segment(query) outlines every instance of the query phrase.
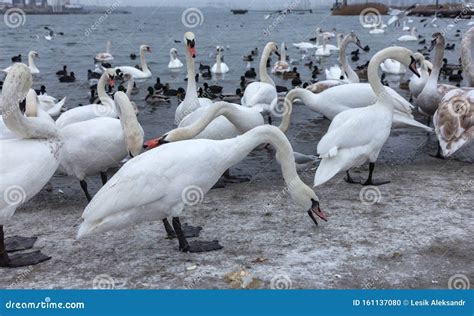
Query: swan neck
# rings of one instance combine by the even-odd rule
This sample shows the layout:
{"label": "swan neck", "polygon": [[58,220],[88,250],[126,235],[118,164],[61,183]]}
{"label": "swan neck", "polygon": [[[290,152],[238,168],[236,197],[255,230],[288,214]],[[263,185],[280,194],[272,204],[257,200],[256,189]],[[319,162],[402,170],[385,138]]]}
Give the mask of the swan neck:
{"label": "swan neck", "polygon": [[197,92],[195,77],[195,67],[194,60],[191,55],[187,52],[186,53],[187,75],[187,88],[185,98],[186,101],[190,101],[197,102],[198,97]]}
{"label": "swan neck", "polygon": [[374,55],[370,61],[368,68],[368,80],[375,94],[378,98],[382,98],[386,95],[386,91],[384,87],[381,82],[378,72],[378,70],[382,62],[387,59],[392,57],[393,53],[392,52],[393,48],[387,48],[387,49],[380,51]]}
{"label": "swan neck", "polygon": [[105,88],[106,83],[107,79],[107,70],[105,70],[101,76],[97,85],[97,93],[100,100],[103,105],[106,106],[113,104],[113,101],[111,97],[106,93]]}
{"label": "swan neck", "polygon": [[295,88],[288,93],[283,103],[285,108],[284,109],[284,113],[279,129],[284,133],[288,130],[291,119],[292,110],[293,106],[294,99],[300,99],[305,105],[309,103],[313,104],[315,110],[319,112],[319,102],[314,102],[318,100],[318,95],[313,93],[308,90],[299,88]]}
{"label": "swan neck", "polygon": [[462,40],[461,45],[461,57],[463,72],[467,75],[468,83],[469,87],[474,87],[474,66],[472,63],[472,40],[474,36],[474,27],[471,27],[465,34]]}
{"label": "swan neck", "polygon": [[132,91],[134,86],[134,80],[132,79],[130,79],[127,84],[126,94],[129,99],[131,96]]}
{"label": "swan neck", "polygon": [[271,47],[267,44],[264,49],[260,62],[259,69],[260,81],[266,83],[270,84],[274,86],[275,86],[275,84],[268,74],[266,65],[271,53]]}
{"label": "swan neck", "polygon": [[145,57],[145,51],[143,48],[140,52],[140,58],[142,70],[143,72],[147,72],[149,71]]}
{"label": "swan neck", "polygon": [[444,43],[437,43],[436,46],[435,55],[434,57],[433,68],[429,78],[428,81],[427,85],[436,85],[438,81],[439,76],[442,66],[444,54]]}
{"label": "swan neck", "polygon": [[285,62],[286,62],[286,54],[285,43],[282,43],[281,47],[280,60],[280,61]]}
{"label": "swan neck", "polygon": [[35,69],[37,68],[35,64],[33,55],[31,54],[29,54],[28,57],[28,64],[30,68]]}

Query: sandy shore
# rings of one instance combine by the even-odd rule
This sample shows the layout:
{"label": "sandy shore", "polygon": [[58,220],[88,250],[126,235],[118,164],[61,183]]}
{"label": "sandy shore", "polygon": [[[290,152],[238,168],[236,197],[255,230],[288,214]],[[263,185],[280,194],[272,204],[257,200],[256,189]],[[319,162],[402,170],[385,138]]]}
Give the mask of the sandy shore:
{"label": "sandy shore", "polygon": [[[253,175],[251,183],[233,184],[221,189],[211,190],[200,205],[187,208],[181,220],[204,228],[200,238],[207,240],[218,239],[225,248],[220,251],[201,254],[185,254],[177,251],[177,240],[167,240],[161,223],[144,223],[126,230],[91,236],[79,241],[75,240],[79,220],[86,203],[77,183],[70,178],[55,175],[49,187],[17,211],[10,225],[5,227],[6,234],[38,235],[37,247],[54,259],[30,268],[1,270],[0,287],[27,288],[230,288],[234,287],[351,288],[447,288],[450,277],[461,273],[474,282],[474,245],[471,238],[474,234],[472,146],[466,148],[456,159],[442,160],[432,158],[426,154],[435,148],[427,146],[425,132],[409,132],[394,132],[383,150],[376,171],[377,177],[388,178],[393,181],[364,196],[363,186],[344,183],[341,174],[317,189],[322,208],[329,216],[329,220],[316,227],[304,211],[289,199],[275,161],[265,149],[258,149],[235,168],[234,172]],[[314,169],[299,172],[306,183],[312,184]],[[300,145],[308,140],[301,128],[297,133]],[[92,193],[98,189],[98,179],[89,182]],[[398,145],[408,137],[410,141],[403,152]],[[365,177],[368,169],[355,170]]]}

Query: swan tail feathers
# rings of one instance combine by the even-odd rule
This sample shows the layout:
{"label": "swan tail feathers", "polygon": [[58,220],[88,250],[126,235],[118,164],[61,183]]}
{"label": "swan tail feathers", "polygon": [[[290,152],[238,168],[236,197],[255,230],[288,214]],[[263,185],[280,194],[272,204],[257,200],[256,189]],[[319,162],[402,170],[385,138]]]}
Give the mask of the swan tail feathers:
{"label": "swan tail feathers", "polygon": [[332,158],[323,158],[320,163],[316,171],[314,179],[314,186],[318,186],[328,181],[338,173],[341,171],[344,163],[341,158],[337,156]]}

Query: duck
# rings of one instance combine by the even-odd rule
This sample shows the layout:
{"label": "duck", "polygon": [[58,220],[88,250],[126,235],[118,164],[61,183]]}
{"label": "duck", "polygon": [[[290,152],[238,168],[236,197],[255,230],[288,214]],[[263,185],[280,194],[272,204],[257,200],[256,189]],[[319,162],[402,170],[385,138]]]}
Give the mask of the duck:
{"label": "duck", "polygon": [[147,63],[145,59],[145,52],[147,52],[151,53],[151,49],[150,46],[146,45],[141,45],[139,50],[140,52],[140,57],[141,65],[140,63],[141,70],[137,69],[137,68],[129,66],[123,66],[117,67],[115,68],[119,70],[124,74],[128,74],[132,75],[135,80],[138,80],[150,78],[152,74],[148,67]]}
{"label": "duck", "polygon": [[144,133],[136,117],[134,108],[126,94],[122,92],[116,92],[114,95],[115,104],[119,118],[105,117],[98,117],[91,119],[70,124],[60,129],[61,137],[63,143],[63,147],[61,151],[59,171],[68,175],[73,176],[78,179],[88,201],[92,199],[87,186],[86,177],[100,174],[104,185],[107,181],[107,170],[111,168],[119,166],[121,161],[128,156],[134,157],[139,155],[142,149]]}
{"label": "duck", "polygon": [[228,72],[229,71],[229,67],[223,61],[221,54],[223,50],[223,48],[219,46],[217,46],[217,49],[216,62],[211,69],[211,72],[217,74],[223,74]]}
{"label": "duck", "polygon": [[[39,54],[38,53],[34,51],[30,51],[28,55],[28,65],[31,74],[35,75],[40,73],[39,69],[36,66],[34,60],[35,58],[39,58]],[[12,66],[11,66],[1,70],[7,74],[12,67]]]}
{"label": "duck", "polygon": [[252,79],[256,78],[257,74],[255,70],[255,68],[251,67],[253,68],[251,68],[245,72],[244,77],[247,78]]}
{"label": "duck", "polygon": [[196,39],[194,33],[190,32],[186,32],[184,35],[184,40],[186,56],[187,76],[188,77],[186,93],[184,99],[178,106],[175,112],[175,124],[178,125],[184,117],[188,115],[198,108],[202,106],[206,106],[212,104],[212,101],[206,98],[198,98],[197,91],[195,76],[195,69],[194,60],[196,57]]}
{"label": "duck", "polygon": [[64,75],[59,78],[59,81],[65,83],[69,83],[74,82],[76,81],[75,74],[74,72],[70,72],[70,74],[68,75]]}
{"label": "duck", "polygon": [[453,74],[449,75],[448,80],[452,82],[459,82],[463,81],[462,70],[463,69],[459,69],[456,74]]}
{"label": "duck", "polygon": [[224,94],[220,95],[220,99],[223,101],[232,103],[239,102],[243,95],[242,90],[239,88],[237,88],[235,92],[235,94]]}
{"label": "duck", "polygon": [[210,86],[206,83],[203,84],[205,90],[214,94],[220,94],[222,92],[223,88],[222,86],[216,85],[212,85]]}
{"label": "duck", "polygon": [[199,67],[199,71],[202,72],[210,72],[211,68],[209,65],[202,64],[200,61]]}
{"label": "duck", "polygon": [[[161,220],[172,217],[172,227],[178,238],[179,250],[183,252],[204,252],[222,249],[218,241],[187,241],[179,217],[183,213],[187,197],[197,194],[200,201],[215,184],[226,170],[247,156],[253,149],[261,144],[270,143],[277,151],[276,156],[280,163],[284,180],[288,186],[289,194],[310,216],[316,224],[315,215],[325,220],[326,216],[320,209],[319,199],[312,189],[303,183],[297,174],[291,145],[285,136],[276,126],[259,126],[235,138],[221,140],[195,139],[172,142],[173,136],[179,134],[179,129],[167,133],[160,142],[162,146],[152,149],[129,161],[117,172],[95,196],[83,212],[83,222],[80,226],[77,237],[82,238],[93,233],[97,233],[124,228],[140,221]],[[141,189],[144,183],[154,182],[154,193]],[[141,211],[146,204],[150,212]],[[150,171],[143,174],[144,168]],[[175,166],[180,166],[179,171]]]}
{"label": "duck", "polygon": [[[369,103],[364,107],[347,110],[336,115],[329,126],[328,131],[322,138],[318,144],[317,149],[318,156],[322,159],[316,171],[314,179],[314,186],[320,186],[342,171],[346,171],[346,181],[350,183],[361,183],[365,185],[383,185],[388,181],[377,181],[373,179],[373,173],[380,150],[388,138],[392,127],[394,104],[394,100],[381,83],[378,74],[378,68],[383,61],[388,58],[395,59],[410,69],[413,73],[417,74],[416,61],[412,52],[408,49],[400,47],[389,47],[380,51],[373,56],[369,64],[369,83],[376,97],[376,104]],[[369,176],[365,182],[358,182],[351,178],[348,169],[362,165],[369,160]]]}
{"label": "duck", "polygon": [[135,53],[131,53],[129,56],[131,60],[136,60],[137,57]]}
{"label": "duck", "polygon": [[211,74],[210,70],[206,70],[208,71],[205,71],[202,73],[201,74],[202,77],[206,79],[210,79],[212,78],[212,74]]}
{"label": "duck", "polygon": [[301,74],[297,73],[295,78],[293,79],[292,79],[291,83],[293,87],[298,86],[300,86],[302,84],[302,80],[300,79],[300,75]]}
{"label": "duck", "polygon": [[299,73],[298,74],[298,70],[297,67],[292,67],[294,68],[290,71],[285,72],[282,77],[286,80],[296,78]]}
{"label": "duck", "polygon": [[445,49],[446,50],[454,50],[455,48],[455,43],[450,44],[448,43],[447,42]]}
{"label": "duck", "polygon": [[14,55],[11,59],[11,62],[14,63],[20,62],[21,64],[22,60],[22,55],[20,54],[15,56]]}
{"label": "duck", "polygon": [[67,65],[64,65],[62,70],[57,71],[56,74],[58,76],[63,76],[68,74],[67,67]]}
{"label": "duck", "polygon": [[21,63],[16,63],[10,69],[5,80],[1,101],[4,112],[11,114],[3,117],[3,121],[7,128],[14,134],[14,138],[0,140],[3,153],[0,157],[0,171],[2,178],[0,185],[0,191],[3,197],[9,197],[0,199],[0,267],[15,268],[34,265],[47,261],[52,258],[38,251],[26,253],[17,253],[13,256],[8,253],[20,249],[31,249],[37,238],[14,237],[4,238],[4,227],[11,219],[16,209],[34,197],[48,182],[56,171],[59,165],[59,155],[61,148],[61,139],[53,120],[48,116],[27,117],[22,115],[18,105],[18,101],[27,98],[32,86],[32,78],[29,67]]}
{"label": "duck", "polygon": [[96,72],[89,69],[88,70],[87,76],[88,80],[95,80],[100,79],[101,75],[101,73]]}
{"label": "duck", "polygon": [[174,69],[183,67],[183,63],[178,59],[178,52],[176,48],[171,48],[170,51],[170,61],[168,65],[169,70],[170,69]]}
{"label": "duck", "polygon": [[107,41],[106,49],[105,53],[99,53],[95,56],[94,60],[97,62],[102,62],[115,60],[111,53],[111,40]]}

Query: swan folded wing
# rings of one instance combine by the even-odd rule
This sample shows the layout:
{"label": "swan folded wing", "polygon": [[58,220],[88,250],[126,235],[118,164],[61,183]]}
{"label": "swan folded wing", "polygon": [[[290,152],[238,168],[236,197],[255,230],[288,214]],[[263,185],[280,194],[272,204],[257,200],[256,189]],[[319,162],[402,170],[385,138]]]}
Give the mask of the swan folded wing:
{"label": "swan folded wing", "polygon": [[[356,109],[344,111],[335,117],[328,131],[318,143],[317,150],[318,155],[322,158],[336,156],[339,150],[349,148],[363,146],[369,144],[373,138],[372,134],[368,132],[363,132],[355,135],[353,131],[356,130],[364,130],[364,126],[370,126],[373,122],[374,117],[372,117],[371,113],[364,108],[362,109]],[[363,112],[358,115],[354,115],[357,111]],[[332,127],[333,123],[337,126]]]}
{"label": "swan folded wing", "polygon": [[274,99],[278,97],[276,91],[275,87],[269,84],[259,82],[255,82],[247,86],[243,99],[243,105],[251,107],[257,104],[271,104]]}
{"label": "swan folded wing", "polygon": [[398,111],[394,111],[393,118],[392,128],[407,127],[417,127],[423,129],[428,132],[432,132],[433,130],[432,128],[425,125],[417,121],[413,118],[413,115],[407,115],[406,113],[402,113]]}
{"label": "swan folded wing", "polygon": [[90,225],[99,224],[105,218],[145,205],[149,204],[158,200],[162,197],[162,191],[161,186],[164,185],[162,177],[157,174],[153,174],[153,170],[145,170],[142,168],[127,168],[124,165],[115,176],[110,179],[96,195],[83,212],[82,218]]}

